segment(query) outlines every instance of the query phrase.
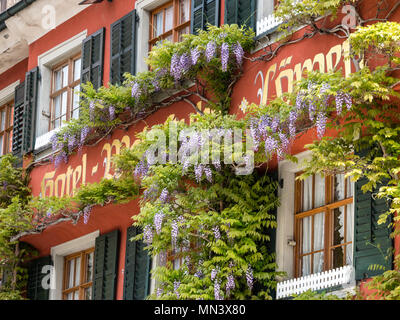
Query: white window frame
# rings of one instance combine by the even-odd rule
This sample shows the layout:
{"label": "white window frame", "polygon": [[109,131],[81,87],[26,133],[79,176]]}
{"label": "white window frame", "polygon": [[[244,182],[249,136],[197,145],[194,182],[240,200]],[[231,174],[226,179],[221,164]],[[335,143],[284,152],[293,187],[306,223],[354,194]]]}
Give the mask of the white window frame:
{"label": "white window frame", "polygon": [[[295,251],[294,237],[295,185],[295,177],[296,173],[303,170],[302,161],[311,159],[312,151],[305,151],[295,155],[299,159],[298,163],[294,163],[289,160],[280,161],[278,167],[278,181],[283,181],[283,188],[279,187],[278,190],[278,195],[281,203],[277,210],[276,252],[276,262],[278,266],[277,270],[286,272],[286,276],[285,279],[294,279],[294,249]],[[351,249],[354,250],[354,243]],[[354,230],[353,232],[353,240],[354,238]],[[353,213],[353,220],[354,218],[354,211]]]}
{"label": "white window frame", "polygon": [[50,138],[58,129],[49,131],[50,118],[46,117],[43,113],[50,115],[50,97],[52,74],[52,70],[54,66],[71,56],[81,52],[82,42],[87,36],[87,30],[84,30],[71,38],[42,54],[38,58],[38,62],[41,78],[38,95],[38,106],[36,118],[36,136],[35,151],[50,143]]}
{"label": "white window frame", "polygon": [[[138,0],[135,5],[135,8],[139,18],[140,24],[139,22],[137,32],[136,53],[137,59],[136,63],[137,69],[136,67],[137,72],[143,72],[148,70],[147,64],[145,62],[149,52],[149,42],[148,42],[150,34],[149,35],[151,16],[151,12],[155,9],[170,1],[171,0]],[[144,42],[143,39],[147,39]]]}
{"label": "white window frame", "polygon": [[53,271],[51,275],[50,288],[49,300],[62,300],[63,281],[64,271],[64,257],[74,253],[86,250],[95,247],[95,240],[100,234],[99,230],[91,233],[56,246],[51,248],[51,254],[54,265]]}
{"label": "white window frame", "polygon": [[12,83],[6,87],[0,90],[0,106],[2,106],[7,103],[13,100],[14,99],[15,89],[20,83],[20,80],[15,81],[17,82]]}

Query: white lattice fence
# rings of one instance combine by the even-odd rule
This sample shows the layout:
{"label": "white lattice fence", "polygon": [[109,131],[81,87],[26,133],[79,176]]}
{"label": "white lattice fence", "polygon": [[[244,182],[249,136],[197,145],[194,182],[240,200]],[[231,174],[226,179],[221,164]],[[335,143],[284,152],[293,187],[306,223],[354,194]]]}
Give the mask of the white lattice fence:
{"label": "white lattice fence", "polygon": [[276,17],[272,14],[271,14],[267,16],[266,16],[259,20],[257,20],[257,35],[263,34],[265,32],[279,25],[281,22],[279,19],[275,18]]}
{"label": "white lattice fence", "polygon": [[353,268],[352,266],[345,266],[339,268],[298,278],[285,281],[278,283],[277,288],[277,299],[278,299],[290,296],[294,294],[299,294],[306,291],[310,289],[314,291],[348,283],[351,281],[351,276]]}

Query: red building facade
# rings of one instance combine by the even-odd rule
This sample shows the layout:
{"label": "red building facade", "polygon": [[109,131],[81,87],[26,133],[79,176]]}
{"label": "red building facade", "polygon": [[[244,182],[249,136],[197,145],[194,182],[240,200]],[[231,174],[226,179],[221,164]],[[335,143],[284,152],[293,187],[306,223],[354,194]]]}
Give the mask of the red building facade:
{"label": "red building facade", "polygon": [[[234,18],[226,16],[226,6],[240,1],[216,0],[212,1],[124,0],[104,1],[91,5],[80,5],[78,0],[59,1],[35,0],[11,4],[0,16],[2,23],[0,49],[0,107],[7,105],[18,108],[18,90],[34,79],[36,88],[30,145],[19,150],[6,134],[2,143],[9,141],[2,154],[13,152],[23,158],[23,167],[41,162],[52,155],[50,138],[65,120],[75,117],[74,110],[80,102],[73,97],[83,80],[90,80],[98,86],[114,82],[122,71],[137,72],[146,70],[144,59],[153,43],[152,39],[158,37],[179,40],[180,34],[193,31],[196,10],[213,11],[211,23],[217,25],[225,23],[240,22],[240,14]],[[126,274],[132,270],[127,265],[130,258],[131,217],[139,213],[138,201],[125,204],[94,207],[87,225],[80,219],[75,225],[68,221],[49,226],[39,234],[30,234],[19,239],[38,249],[42,260],[30,274],[28,293],[32,299],[142,299],[155,288],[151,278],[146,278],[147,284],[135,295],[135,282]],[[354,187],[348,180],[327,182],[316,177],[299,187],[294,179],[301,168],[286,161],[269,164],[283,182],[279,192],[282,204],[277,213],[276,253],[279,270],[286,272],[289,280],[348,265],[353,267],[349,287],[374,274],[364,271],[357,272],[354,250],[357,221],[354,217]],[[344,60],[349,44],[329,35],[319,35],[296,44],[283,47],[277,56],[270,61],[245,62],[243,75],[234,88],[230,113],[242,115],[239,106],[243,99],[256,103],[266,103],[277,95],[292,90],[294,81],[299,80],[304,69],[326,72],[341,67],[346,76],[354,71],[350,60]],[[35,166],[30,173],[32,194],[43,197],[72,195],[82,185],[112,177],[111,157],[125,147],[131,148],[135,140],[135,134],[150,126],[164,122],[170,114],[187,121],[192,110],[185,102],[177,102],[150,115],[146,120],[123,130],[118,129],[94,146],[84,146],[80,153],[72,155],[67,162],[55,167],[51,161]],[[341,185],[337,192],[344,192],[339,206],[345,208],[347,241],[345,245],[347,253],[342,261],[329,261],[329,265],[317,267],[319,250],[310,255],[315,263],[307,267],[305,261],[300,268],[297,261],[303,257],[297,247],[300,242],[295,211],[295,196],[297,188],[310,189],[326,188],[329,183]],[[272,14],[273,2],[248,0],[243,2],[258,13],[253,16],[253,27],[258,30],[256,49],[249,56],[254,58],[262,54],[265,47],[274,41],[276,22],[261,29],[261,20]],[[118,28],[129,35],[127,50],[132,55],[124,60],[125,69],[115,65],[116,32]],[[318,138],[315,129],[295,141],[290,152],[302,159],[310,156],[304,146]],[[31,283],[43,277],[38,268],[49,263],[54,267],[50,289],[44,290]],[[96,270],[101,251],[100,246],[114,247],[109,265],[104,264],[104,271]],[[99,286],[96,281],[107,283],[107,292],[91,292],[93,286]],[[327,201],[313,204],[308,209],[324,206]],[[393,15],[393,21],[400,21],[400,10]],[[145,268],[148,272],[152,265],[144,258]],[[322,196],[317,193],[309,196],[318,200]],[[315,214],[312,221],[317,225],[319,217]],[[313,238],[318,238],[317,231],[313,231]],[[373,255],[368,262],[374,263]],[[303,198],[303,212],[306,205]]]}

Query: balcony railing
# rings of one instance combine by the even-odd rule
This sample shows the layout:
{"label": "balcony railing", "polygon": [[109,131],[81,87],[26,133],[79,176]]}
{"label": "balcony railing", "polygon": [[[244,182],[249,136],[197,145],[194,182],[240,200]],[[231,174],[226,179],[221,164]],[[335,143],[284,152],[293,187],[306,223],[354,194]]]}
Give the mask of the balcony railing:
{"label": "balcony railing", "polygon": [[0,0],[0,13],[4,12],[5,11],[13,6],[17,3],[21,1],[22,0]]}
{"label": "balcony railing", "polygon": [[306,291],[311,289],[313,291],[329,288],[345,284],[349,284],[352,280],[352,276],[353,266],[349,265],[335,269],[302,277],[281,282],[278,283],[277,288],[277,299],[279,299],[291,296],[295,294],[299,294]]}
{"label": "balcony railing", "polygon": [[267,32],[272,30],[280,24],[281,24],[281,20],[276,18],[275,17],[273,14],[268,14],[270,15],[265,16],[258,20],[257,21],[257,26],[256,35],[259,36]]}

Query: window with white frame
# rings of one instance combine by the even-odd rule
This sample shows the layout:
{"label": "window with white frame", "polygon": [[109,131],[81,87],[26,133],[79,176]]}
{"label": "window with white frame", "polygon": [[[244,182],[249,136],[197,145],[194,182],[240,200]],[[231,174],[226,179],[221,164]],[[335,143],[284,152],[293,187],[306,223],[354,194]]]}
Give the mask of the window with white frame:
{"label": "window with white frame", "polygon": [[353,185],[350,178],[346,178],[342,173],[332,176],[313,175],[304,180],[296,180],[295,185],[295,215],[294,236],[296,241],[295,256],[295,276],[299,277],[332,269],[352,264],[353,228]]}
{"label": "window with white frame", "polygon": [[38,95],[38,110],[36,118],[36,137],[35,150],[36,150],[50,143],[50,139],[54,130],[58,130],[64,121],[68,121],[79,116],[79,95],[78,93],[80,85],[80,61],[80,57],[82,45],[82,41],[87,38],[87,31],[85,30],[71,38],[38,56],[38,64],[40,71],[41,78]]}

